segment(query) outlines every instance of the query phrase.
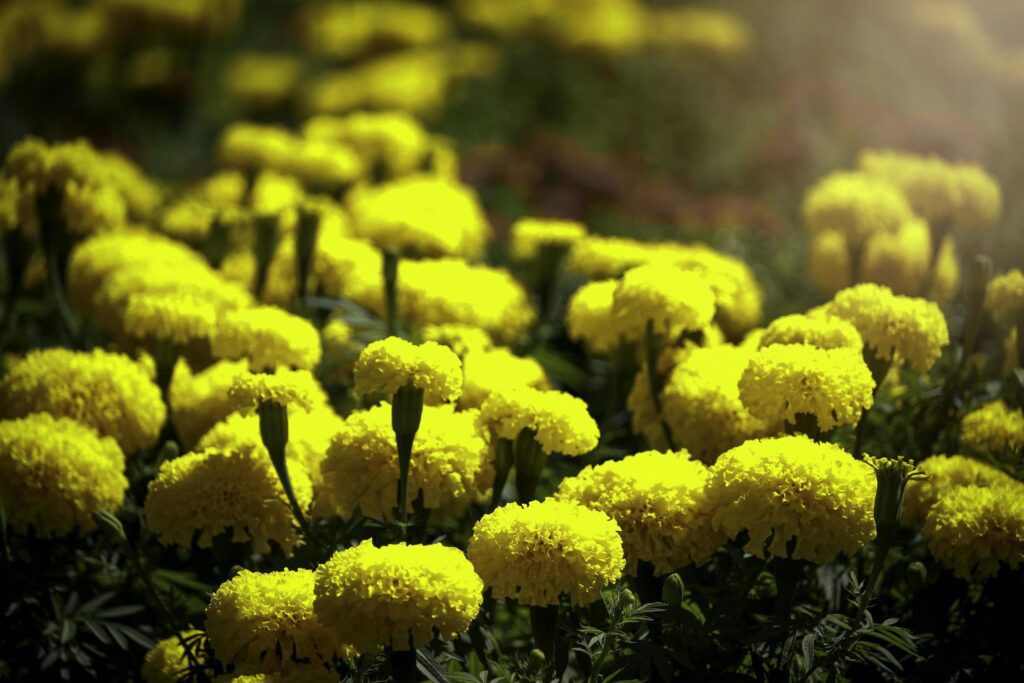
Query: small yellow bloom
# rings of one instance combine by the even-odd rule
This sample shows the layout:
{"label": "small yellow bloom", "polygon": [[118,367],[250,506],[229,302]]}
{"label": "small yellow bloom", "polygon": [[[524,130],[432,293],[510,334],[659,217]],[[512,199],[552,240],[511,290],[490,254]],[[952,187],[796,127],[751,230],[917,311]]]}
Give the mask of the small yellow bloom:
{"label": "small yellow bloom", "polygon": [[354,372],[356,393],[363,396],[377,394],[392,395],[402,387],[411,385],[424,391],[424,402],[428,405],[435,405],[456,400],[461,393],[462,383],[461,362],[452,350],[434,342],[426,342],[421,345],[416,345],[396,336],[371,343],[363,350],[355,364]]}

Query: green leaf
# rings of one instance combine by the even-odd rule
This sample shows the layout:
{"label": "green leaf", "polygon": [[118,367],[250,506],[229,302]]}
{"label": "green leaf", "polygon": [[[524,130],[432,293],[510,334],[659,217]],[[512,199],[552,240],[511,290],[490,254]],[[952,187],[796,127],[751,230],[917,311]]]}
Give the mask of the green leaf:
{"label": "green leaf", "polygon": [[801,649],[805,662],[804,674],[805,674],[811,670],[814,666],[815,658],[815,644],[816,634],[812,632],[805,635],[801,642]]}
{"label": "green leaf", "polygon": [[420,672],[432,683],[450,683],[449,673],[440,664],[428,650],[422,649],[418,649],[416,653],[417,667]]}

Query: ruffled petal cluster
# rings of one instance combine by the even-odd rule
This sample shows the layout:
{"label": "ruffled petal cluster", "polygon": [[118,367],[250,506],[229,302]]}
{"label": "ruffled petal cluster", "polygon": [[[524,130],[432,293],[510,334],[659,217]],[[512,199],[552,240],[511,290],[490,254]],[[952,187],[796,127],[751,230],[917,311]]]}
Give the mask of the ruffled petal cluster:
{"label": "ruffled petal cluster", "polygon": [[1016,453],[1024,449],[1024,411],[1012,409],[1001,399],[986,404],[964,416],[961,422],[961,440],[965,447],[978,455],[1002,455],[1008,451]]}
{"label": "ruffled petal cluster", "polygon": [[826,176],[813,185],[806,193],[802,208],[805,225],[812,234],[819,234],[827,230],[834,230],[842,234],[850,245],[860,245],[871,235],[882,232],[891,233],[913,216],[911,208],[900,189],[887,181],[872,176],[866,173],[839,171]]}
{"label": "ruffled petal cluster", "polygon": [[548,499],[523,505],[507,504],[486,515],[475,524],[466,554],[496,599],[517,596],[521,605],[541,606],[558,604],[560,595],[567,594],[574,605],[585,605],[595,600],[606,586],[618,580],[626,566],[619,525],[605,513],[568,501]]}
{"label": "ruffled petal cluster", "polygon": [[190,664],[189,658],[182,643],[183,639],[188,644],[194,656],[201,662],[202,649],[194,646],[202,636],[202,631],[191,629],[158,641],[145,655],[141,671],[142,678],[147,683],[177,683],[188,673]]}
{"label": "ruffled petal cluster", "polygon": [[618,285],[618,280],[598,280],[582,285],[570,298],[566,312],[565,325],[570,339],[584,344],[589,352],[595,354],[605,354],[613,350],[621,341],[622,337],[613,310],[614,295]]}
{"label": "ruffled petal cluster", "polygon": [[851,323],[837,316],[825,315],[792,314],[780,317],[770,323],[766,328],[760,342],[761,347],[777,344],[807,344],[821,349],[844,348],[862,349],[863,344],[859,332]]}
{"label": "ruffled petal cluster", "polygon": [[460,358],[464,358],[470,351],[486,351],[494,345],[488,332],[477,326],[457,323],[427,324],[421,331],[421,335],[424,341],[436,342],[453,350]]}
{"label": "ruffled petal cluster", "polygon": [[709,502],[715,510],[713,520],[714,528],[734,538],[745,529],[749,535],[746,551],[759,555],[764,552],[783,557],[787,556],[787,547],[795,537],[792,557],[819,563],[831,562],[840,553],[851,556],[872,539],[875,533],[873,513],[876,482],[872,468],[832,443],[817,443],[802,434],[775,438],[751,440],[721,455],[711,469],[712,479],[708,489]]}
{"label": "ruffled petal cluster", "polygon": [[902,520],[909,524],[920,522],[925,516],[937,500],[955,488],[966,486],[991,487],[1012,483],[1014,479],[1001,470],[976,459],[958,455],[936,455],[922,460],[917,467],[927,474],[927,479],[910,481],[906,487]]}
{"label": "ruffled petal cluster", "polygon": [[1018,323],[1024,316],[1024,272],[1018,269],[1014,269],[995,277],[988,283],[985,298],[985,307],[996,320],[1004,324],[1013,325]]}
{"label": "ruffled petal cluster", "polygon": [[699,275],[668,264],[651,263],[631,269],[624,274],[613,295],[613,313],[619,329],[626,338],[633,340],[641,339],[649,321],[653,322],[655,332],[674,336],[680,332],[703,329],[709,325],[715,313],[715,295]]}
{"label": "ruffled petal cluster", "polygon": [[[215,536],[230,531],[232,540],[238,542],[252,541],[254,550],[265,553],[270,551],[270,541],[276,542],[288,555],[300,540],[278,476],[265,454],[250,450],[226,451],[212,449],[186,455],[163,463],[150,483],[145,503],[145,514],[148,525],[165,545],[174,544],[184,548],[190,548],[195,537],[198,547],[211,547]],[[308,508],[312,498],[312,487],[304,466],[292,462],[289,472],[295,494],[301,507]]]}
{"label": "ruffled petal cluster", "polygon": [[81,352],[63,348],[32,351],[11,365],[0,381],[0,416],[7,418],[22,417],[35,412],[47,412],[55,416],[72,418],[93,428],[102,435],[113,437],[127,455],[132,455],[155,444],[167,416],[167,410],[161,398],[161,392],[144,367],[127,356],[97,349],[89,352]]}
{"label": "ruffled petal cluster", "polygon": [[517,356],[504,346],[487,350],[474,351],[466,354],[463,360],[464,376],[462,394],[459,401],[460,406],[466,408],[479,408],[491,393],[515,386],[527,386],[539,389],[549,389],[548,379],[544,369],[537,360],[532,357]]}
{"label": "ruffled petal cluster", "polygon": [[435,405],[456,400],[461,394],[463,377],[460,359],[451,349],[434,342],[426,342],[418,346],[396,336],[370,343],[360,354],[354,368],[355,390],[358,395],[382,395],[391,396],[402,387],[410,385],[423,391],[424,402],[428,405]]}
{"label": "ruffled petal cluster", "polygon": [[314,571],[306,569],[286,570],[258,573],[243,570],[217,588],[206,610],[206,630],[218,660],[240,673],[287,673],[323,670],[330,665],[335,656],[345,657],[354,654],[351,649],[340,645],[334,633],[319,622],[313,612],[314,592]]}
{"label": "ruffled petal cluster", "polygon": [[87,532],[94,529],[93,513],[99,511],[116,512],[122,505],[128,485],[124,472],[124,455],[114,439],[100,436],[90,427],[65,417],[54,417],[46,413],[36,413],[20,419],[0,420],[0,495],[6,514],[6,523],[16,530],[42,537],[64,536],[76,531]]}
{"label": "ruffled petal cluster", "polygon": [[235,411],[237,406],[229,399],[229,391],[236,377],[249,375],[248,362],[244,361],[219,361],[198,372],[194,373],[187,363],[181,362],[176,366],[169,389],[169,399],[172,420],[184,450],[191,450],[201,436],[217,423]]}
{"label": "ruffled petal cluster", "polygon": [[368,539],[357,546],[337,552],[316,570],[314,612],[319,622],[333,629],[339,642],[350,643],[361,652],[373,652],[381,645],[402,651],[427,645],[436,634],[445,639],[453,639],[466,630],[479,611],[483,598],[483,584],[473,567],[460,550],[438,544],[426,545],[393,544],[377,548]]}
{"label": "ruffled petal cluster", "polygon": [[523,429],[533,430],[537,441],[547,454],[557,453],[572,456],[585,454],[596,447],[600,434],[596,423],[588,412],[586,403],[580,399],[560,391],[535,389],[531,387],[515,386],[493,391],[483,403],[480,409],[479,420],[499,438],[515,440]]}
{"label": "ruffled petal cluster", "polygon": [[706,466],[691,459],[685,451],[664,453],[649,451],[584,469],[576,476],[563,479],[555,495],[556,499],[571,501],[605,513],[619,524],[628,572],[635,576],[639,560],[653,564],[657,575],[666,574],[684,565],[705,563],[726,538],[712,527],[712,509],[707,503],[706,488],[711,476]]}
{"label": "ruffled petal cluster", "polygon": [[[331,443],[321,467],[323,483],[318,492],[318,505],[343,517],[349,517],[357,508],[366,516],[384,519],[392,519],[399,476],[399,463],[393,430],[390,404],[382,403],[368,410],[352,413],[338,430]],[[493,481],[494,472],[485,440],[476,428],[476,412],[455,412],[452,406],[428,406],[424,408],[420,426],[414,441],[409,476],[409,504],[422,492],[424,508],[456,515],[489,489]]]}
{"label": "ruffled petal cluster", "polygon": [[859,351],[851,348],[822,349],[806,344],[775,344],[761,349],[753,354],[739,381],[739,397],[751,414],[769,423],[795,422],[798,414],[815,415],[820,430],[827,431],[841,424],[855,425],[863,412],[872,406],[875,382]]}
{"label": "ruffled petal cluster", "polygon": [[510,254],[513,259],[522,261],[535,259],[544,247],[555,247],[568,248],[587,234],[586,226],[575,221],[560,220],[556,219],[522,218],[514,223],[510,230]]}
{"label": "ruffled petal cluster", "polygon": [[166,341],[181,346],[197,340],[209,340],[217,323],[217,312],[213,305],[199,297],[190,295],[138,294],[129,298],[123,311],[123,332],[130,338],[140,341]]}
{"label": "ruffled petal cluster", "polygon": [[310,372],[303,370],[292,370],[281,368],[272,374],[258,373],[248,373],[235,375],[228,390],[228,398],[237,409],[248,410],[256,408],[262,403],[271,401],[294,408],[309,411],[315,406],[326,404],[326,396],[323,390]]}
{"label": "ruffled petal cluster", "polygon": [[221,316],[211,342],[211,349],[215,357],[232,359],[247,358],[253,370],[271,370],[280,366],[287,366],[307,370],[314,368],[320,360],[322,352],[320,337],[315,327],[304,319],[272,306],[262,306],[231,311]]}

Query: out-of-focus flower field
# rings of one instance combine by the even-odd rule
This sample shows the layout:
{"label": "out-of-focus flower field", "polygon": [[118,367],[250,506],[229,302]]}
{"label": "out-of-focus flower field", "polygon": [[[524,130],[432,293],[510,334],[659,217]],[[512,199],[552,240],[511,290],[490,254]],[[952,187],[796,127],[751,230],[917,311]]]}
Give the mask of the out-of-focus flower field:
{"label": "out-of-focus flower field", "polygon": [[0,680],[246,683],[572,681],[1024,681],[1024,154],[1024,5],[1018,0],[687,2],[668,0],[0,0]]}

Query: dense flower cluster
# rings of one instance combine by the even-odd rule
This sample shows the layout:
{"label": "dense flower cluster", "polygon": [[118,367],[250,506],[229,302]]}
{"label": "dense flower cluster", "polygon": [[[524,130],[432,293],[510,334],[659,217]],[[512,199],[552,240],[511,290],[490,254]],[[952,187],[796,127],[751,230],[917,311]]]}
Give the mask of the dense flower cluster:
{"label": "dense flower cluster", "polygon": [[558,453],[571,456],[584,454],[596,447],[599,436],[598,426],[588,412],[586,404],[580,399],[560,391],[535,389],[527,386],[512,386],[493,391],[481,405],[479,418],[481,423],[493,431],[497,437],[514,440],[524,428],[535,432],[535,438],[546,453]]}
{"label": "dense flower cluster", "polygon": [[819,235],[826,231],[838,231],[851,245],[858,246],[875,233],[891,233],[912,216],[911,208],[901,191],[888,182],[864,173],[839,171],[826,176],[809,189],[804,199],[803,212],[805,224],[812,234]]}
{"label": "dense flower cluster", "polygon": [[806,344],[822,349],[845,348],[861,349],[863,344],[859,332],[851,323],[837,316],[825,315],[792,314],[780,317],[771,322],[766,328],[760,342],[760,346],[764,347],[776,344]]}
{"label": "dense flower cluster", "polygon": [[253,370],[271,370],[283,365],[307,370],[316,366],[322,355],[320,337],[315,327],[305,320],[275,307],[266,306],[242,309],[224,314],[219,320],[211,342],[211,349],[215,357],[232,359],[247,358]]}
{"label": "dense flower cluster", "polygon": [[653,263],[634,268],[624,274],[613,295],[612,311],[620,332],[628,339],[635,340],[641,338],[648,322],[653,322],[654,332],[675,336],[684,331],[699,330],[709,325],[715,313],[715,295],[700,276],[671,265]]}
{"label": "dense flower cluster", "polygon": [[903,518],[908,524],[922,521],[935,502],[953,489],[964,486],[976,486],[981,487],[998,486],[1014,482],[1013,478],[1002,471],[979,460],[959,455],[936,455],[922,460],[918,467],[927,474],[927,479],[910,481],[906,489]]}
{"label": "dense flower cluster", "polygon": [[453,323],[427,325],[420,331],[424,341],[432,341],[452,349],[460,358],[464,358],[470,351],[486,351],[492,347],[493,342],[489,334],[479,327],[472,325]]}
{"label": "dense flower cluster", "polygon": [[[201,637],[202,631],[190,629],[161,640],[146,653],[141,671],[142,677],[146,683],[177,683],[188,671],[191,664],[182,641],[191,644]],[[192,653],[200,662],[202,655],[199,648],[193,648]]]}
{"label": "dense flower cluster", "polygon": [[229,391],[236,377],[248,374],[248,361],[219,361],[200,371],[194,373],[187,363],[180,362],[175,369],[169,389],[168,396],[172,419],[181,444],[186,450],[191,449],[202,435],[218,422],[234,412],[235,406],[229,398]]}
{"label": "dense flower cluster", "polygon": [[961,421],[961,440],[968,449],[980,455],[1001,455],[1007,452],[1020,452],[1024,446],[1024,411],[1009,408],[1004,401],[998,400],[986,404],[966,414]]}
{"label": "dense flower cluster", "polygon": [[1004,324],[1017,324],[1024,315],[1024,272],[1014,269],[992,279],[988,285],[985,298],[985,306],[991,313],[994,318]]}
{"label": "dense flower cluster", "polygon": [[746,551],[759,555],[763,552],[786,557],[792,548],[792,557],[822,563],[832,561],[840,552],[850,556],[873,538],[875,530],[873,511],[875,477],[870,467],[835,445],[815,442],[801,435],[752,440],[721,455],[711,469],[712,478],[706,495],[714,511],[713,526],[733,538],[745,529],[749,535]]}
{"label": "dense flower cluster", "polygon": [[505,347],[499,347],[486,350],[481,350],[467,353],[463,360],[464,379],[462,393],[459,402],[460,406],[469,408],[481,406],[491,393],[515,386],[527,386],[539,389],[549,389],[549,382],[543,366],[534,358],[518,356]]}
{"label": "dense flower cluster", "polygon": [[228,391],[228,398],[237,409],[247,410],[256,408],[262,403],[271,401],[297,409],[310,410],[315,406],[327,403],[323,391],[309,372],[302,370],[291,370],[280,368],[272,374],[240,373],[233,376]]}
{"label": "dense flower cluster", "polygon": [[466,554],[495,598],[514,597],[517,591],[519,604],[540,606],[558,604],[560,595],[567,594],[574,605],[585,605],[596,599],[603,588],[620,577],[626,563],[618,524],[604,513],[572,502],[550,499],[522,505],[510,503],[484,516],[474,527]]}
{"label": "dense flower cluster", "polygon": [[376,547],[369,541],[337,553],[316,570],[314,612],[318,621],[334,631],[339,642],[350,643],[360,652],[372,652],[382,645],[397,650],[405,650],[426,645],[437,634],[444,639],[452,639],[467,629],[479,611],[483,598],[483,583],[461,551],[440,545],[412,545],[400,544]]}
{"label": "dense flower cluster", "polygon": [[459,357],[450,349],[435,342],[426,342],[421,345],[416,345],[398,337],[389,337],[370,344],[362,351],[354,367],[355,389],[358,394],[366,396],[377,395],[391,396],[402,387],[411,386],[423,391],[424,402],[430,406],[456,400],[461,393],[463,379]]}
{"label": "dense flower cluster", "polygon": [[706,490],[710,474],[704,465],[691,459],[685,451],[666,453],[649,451],[582,470],[578,475],[562,480],[555,498],[575,502],[605,513],[618,523],[623,542],[627,570],[635,576],[639,560],[652,563],[657,574],[666,574],[686,564],[704,564],[725,539],[723,534],[714,530],[711,523],[713,511],[707,502]]}
{"label": "dense flower cluster", "polygon": [[613,313],[614,296],[618,285],[617,280],[596,280],[583,285],[573,294],[568,303],[565,322],[567,332],[570,338],[585,345],[588,351],[595,354],[606,354],[613,350],[621,341],[622,337]]}

